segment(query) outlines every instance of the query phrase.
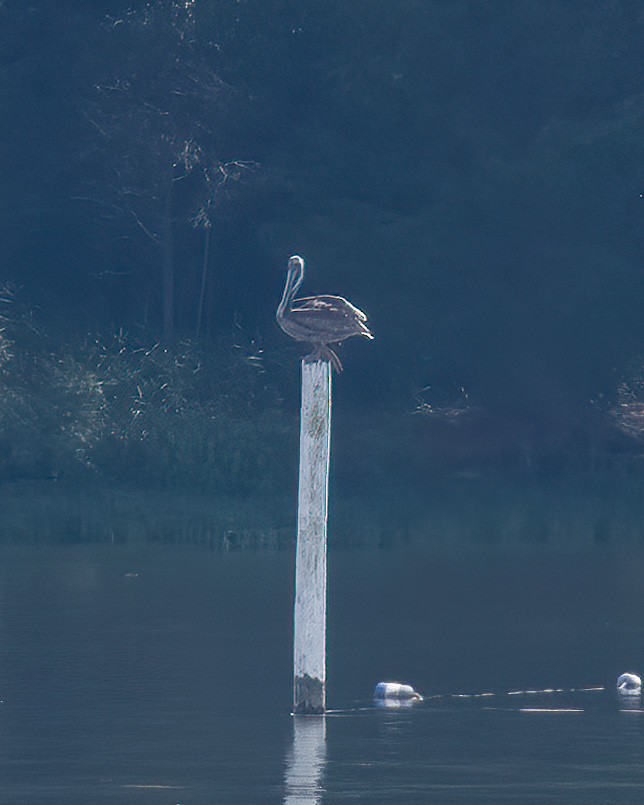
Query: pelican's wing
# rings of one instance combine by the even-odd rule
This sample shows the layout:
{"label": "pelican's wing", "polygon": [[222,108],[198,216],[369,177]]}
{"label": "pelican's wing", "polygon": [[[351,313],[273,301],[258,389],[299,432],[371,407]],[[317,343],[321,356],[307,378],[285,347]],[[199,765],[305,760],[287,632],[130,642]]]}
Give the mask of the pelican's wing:
{"label": "pelican's wing", "polygon": [[366,322],[367,318],[366,314],[342,297],[329,295],[323,296],[303,297],[294,300],[290,309],[303,312],[307,311],[336,310],[345,314],[343,315],[352,315],[361,321]]}
{"label": "pelican's wing", "polygon": [[295,299],[290,307],[292,311],[304,312],[311,311],[309,312],[336,310],[337,306],[329,302],[327,298],[319,297],[310,297],[306,298]]}

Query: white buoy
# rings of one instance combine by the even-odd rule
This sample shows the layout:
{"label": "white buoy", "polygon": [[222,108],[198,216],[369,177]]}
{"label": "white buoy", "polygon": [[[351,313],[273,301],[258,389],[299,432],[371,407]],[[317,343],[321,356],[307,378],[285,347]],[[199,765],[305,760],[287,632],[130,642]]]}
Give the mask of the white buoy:
{"label": "white buoy", "polygon": [[641,693],[641,681],[640,677],[632,673],[623,673],[617,680],[617,690],[618,694],[626,696],[639,696]]}
{"label": "white buoy", "polygon": [[373,692],[373,696],[375,700],[392,699],[399,701],[417,702],[422,701],[423,697],[409,685],[404,685],[399,682],[378,682]]}

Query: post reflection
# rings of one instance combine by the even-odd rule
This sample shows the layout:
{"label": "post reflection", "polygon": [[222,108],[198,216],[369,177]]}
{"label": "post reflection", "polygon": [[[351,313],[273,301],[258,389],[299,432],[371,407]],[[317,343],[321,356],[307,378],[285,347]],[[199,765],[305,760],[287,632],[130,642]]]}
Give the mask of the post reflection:
{"label": "post reflection", "polygon": [[318,805],[322,802],[324,769],[326,762],[326,719],[322,716],[295,716],[293,720],[293,741],[286,758],[284,805],[305,805]]}

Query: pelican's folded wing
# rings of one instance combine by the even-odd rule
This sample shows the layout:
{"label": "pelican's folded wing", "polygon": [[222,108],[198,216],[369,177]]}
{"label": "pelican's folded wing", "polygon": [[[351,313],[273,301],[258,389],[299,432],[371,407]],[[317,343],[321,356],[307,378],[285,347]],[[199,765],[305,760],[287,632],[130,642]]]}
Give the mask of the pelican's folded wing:
{"label": "pelican's folded wing", "polygon": [[304,297],[294,300],[290,309],[299,311],[312,310],[333,310],[348,316],[352,315],[361,321],[367,322],[367,318],[366,314],[342,297],[329,295],[322,296]]}

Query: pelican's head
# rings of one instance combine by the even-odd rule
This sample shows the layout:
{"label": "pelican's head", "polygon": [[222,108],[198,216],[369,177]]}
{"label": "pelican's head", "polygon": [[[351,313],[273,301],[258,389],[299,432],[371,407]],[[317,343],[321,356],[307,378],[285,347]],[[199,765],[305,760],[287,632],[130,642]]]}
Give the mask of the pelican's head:
{"label": "pelican's head", "polygon": [[297,289],[302,283],[304,275],[304,259],[298,255],[294,255],[289,258],[287,267],[286,290],[295,293]]}
{"label": "pelican's head", "polygon": [[279,322],[283,319],[297,291],[303,280],[304,272],[304,259],[297,255],[294,255],[289,258],[287,266],[287,274],[283,294],[276,314]]}
{"label": "pelican's head", "polygon": [[304,269],[304,260],[298,255],[294,255],[289,258],[287,269],[289,273],[303,273]]}

